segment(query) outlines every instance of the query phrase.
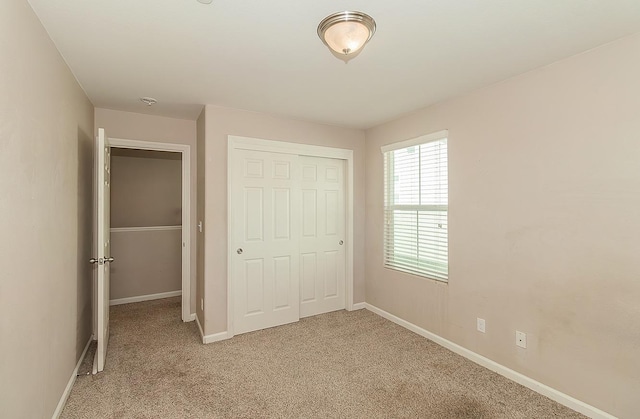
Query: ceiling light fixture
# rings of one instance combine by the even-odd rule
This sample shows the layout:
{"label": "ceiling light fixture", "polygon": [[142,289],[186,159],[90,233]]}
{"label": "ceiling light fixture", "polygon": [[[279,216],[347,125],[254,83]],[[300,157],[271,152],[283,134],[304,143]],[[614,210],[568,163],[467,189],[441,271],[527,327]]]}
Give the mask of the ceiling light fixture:
{"label": "ceiling light fixture", "polygon": [[321,21],[317,29],[318,36],[329,48],[345,58],[360,51],[371,38],[376,30],[376,24],[374,19],[368,15],[364,13],[356,11],[344,11],[329,15]]}

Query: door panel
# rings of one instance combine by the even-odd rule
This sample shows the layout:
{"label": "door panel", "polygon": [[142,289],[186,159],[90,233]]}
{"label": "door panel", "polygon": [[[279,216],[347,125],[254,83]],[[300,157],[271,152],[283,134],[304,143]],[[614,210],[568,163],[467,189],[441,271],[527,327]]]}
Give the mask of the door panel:
{"label": "door panel", "polygon": [[302,190],[302,197],[303,205],[302,203],[303,235],[305,237],[317,238],[317,190]]}
{"label": "door panel", "polygon": [[317,253],[305,253],[301,255],[301,267],[302,285],[301,302],[306,302],[315,301],[316,297],[317,266]]}
{"label": "door panel", "polygon": [[300,317],[320,314],[345,308],[345,271],[346,257],[344,241],[345,237],[345,215],[344,161],[335,159],[301,156],[300,160],[303,174],[301,182],[303,201],[302,209],[303,225],[303,234],[300,240],[302,282],[300,300]]}
{"label": "door panel", "polygon": [[241,281],[245,291],[246,299],[244,302],[246,306],[245,314],[250,315],[264,313],[264,301],[263,297],[264,293],[264,259],[256,259],[252,260],[246,260],[244,264],[244,281]]}
{"label": "door panel", "polygon": [[287,240],[291,238],[290,234],[291,206],[290,197],[291,191],[288,189],[273,188],[273,198],[274,238],[281,240]]}
{"label": "door panel", "polygon": [[325,270],[324,297],[337,297],[338,295],[339,278],[340,276],[338,272],[338,264],[339,252],[335,251],[329,251],[325,253]]}
{"label": "door panel", "polygon": [[291,256],[274,257],[274,267],[275,289],[276,290],[275,295],[274,309],[278,310],[290,308],[293,305],[298,303],[296,299],[291,302],[291,298],[296,296],[290,295],[289,291],[292,287],[291,280]]}
{"label": "door panel", "polygon": [[245,210],[244,214],[245,216],[243,220],[245,224],[244,228],[246,241],[262,241],[264,237],[263,220],[263,207],[264,205],[263,188],[244,188],[245,200],[244,206]]}
{"label": "door panel", "polygon": [[233,249],[232,284],[234,291],[233,325],[235,334],[247,332],[297,321],[299,317],[299,267],[300,203],[298,157],[292,155],[244,150],[235,150],[232,171],[233,175],[230,190],[233,215],[232,237]]}
{"label": "door panel", "polygon": [[325,228],[325,235],[330,236],[336,236],[338,233],[338,228],[340,224],[339,215],[345,215],[340,213],[339,208],[339,190],[332,190],[330,191],[325,191],[325,215],[326,219]]}

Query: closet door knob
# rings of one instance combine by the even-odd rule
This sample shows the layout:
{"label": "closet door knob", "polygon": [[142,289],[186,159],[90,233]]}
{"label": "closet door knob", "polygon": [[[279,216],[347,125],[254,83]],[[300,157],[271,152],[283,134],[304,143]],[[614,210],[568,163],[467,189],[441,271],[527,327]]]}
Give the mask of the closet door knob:
{"label": "closet door knob", "polygon": [[237,254],[241,254],[243,253],[243,249],[242,248],[238,248],[237,250]]}
{"label": "closet door knob", "polygon": [[343,240],[340,240],[339,243],[339,245],[343,245],[344,244]]}

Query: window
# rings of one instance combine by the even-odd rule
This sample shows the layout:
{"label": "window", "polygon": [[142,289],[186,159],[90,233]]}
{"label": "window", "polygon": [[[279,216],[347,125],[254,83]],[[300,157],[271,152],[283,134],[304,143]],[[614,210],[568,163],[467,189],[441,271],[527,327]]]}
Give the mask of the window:
{"label": "window", "polygon": [[442,281],[448,281],[448,200],[447,131],[442,131],[437,133],[383,147],[385,184],[384,217],[384,265],[390,268]]}

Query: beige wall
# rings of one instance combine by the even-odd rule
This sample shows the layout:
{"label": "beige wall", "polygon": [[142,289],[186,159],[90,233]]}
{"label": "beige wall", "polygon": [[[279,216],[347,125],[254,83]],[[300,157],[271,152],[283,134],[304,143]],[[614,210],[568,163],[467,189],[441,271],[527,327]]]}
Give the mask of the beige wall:
{"label": "beige wall", "polygon": [[178,119],[105,109],[95,108],[95,129],[104,128],[108,137],[133,140],[182,144],[191,145],[191,182],[192,186],[191,197],[191,217],[192,221],[191,236],[191,309],[193,314],[195,309],[196,293],[196,217],[196,197],[197,193],[196,180],[197,166],[196,158],[197,154],[196,145],[196,121]]}
{"label": "beige wall", "polygon": [[[640,222],[637,215],[640,204],[640,36],[633,36],[462,97],[412,114],[367,131],[367,250],[366,290],[367,302],[561,391],[620,417],[637,417],[640,386],[640,310],[640,257]],[[383,170],[380,146],[444,129],[449,129],[450,233],[450,282],[443,284],[382,268]],[[524,350],[515,347],[515,329],[527,332],[528,348]],[[476,331],[476,317],[486,318],[486,335]]]}
{"label": "beige wall", "polygon": [[[197,147],[198,151],[197,162],[197,208],[196,225],[201,222],[204,227],[205,224],[205,192],[206,180],[205,171],[206,167],[205,162],[205,156],[206,152],[205,141],[206,106],[202,111],[197,120]],[[197,318],[201,325],[204,325],[204,312],[201,304],[204,300],[205,239],[205,234],[197,229],[197,241],[196,298],[196,310]]]}
{"label": "beige wall", "polygon": [[182,254],[181,241],[181,230],[167,230],[163,231],[149,231],[111,232],[112,254],[115,260],[110,269],[111,281],[110,298],[113,300],[181,290],[182,286],[181,280],[182,268],[181,258]]}
{"label": "beige wall", "polygon": [[81,354],[91,335],[91,265],[87,262],[91,256],[92,216],[93,107],[69,70],[27,2],[23,0],[2,0],[0,4],[0,232],[0,355],[0,416],[10,418],[51,418]]}
{"label": "beige wall", "polygon": [[[182,172],[181,153],[175,153],[122,149],[112,149],[111,168],[111,228],[133,227],[180,226],[182,221]],[[181,229],[164,231],[116,231],[111,234],[111,247],[112,255],[118,263],[111,264],[111,283],[110,298],[113,300],[182,290],[182,264]]]}
{"label": "beige wall", "polygon": [[111,163],[111,227],[137,227],[160,226],[173,226],[182,224],[182,166],[180,153],[156,152],[146,153],[141,157],[133,157],[118,155],[123,152],[132,153],[126,149],[113,149]]}
{"label": "beige wall", "polygon": [[205,227],[205,278],[204,282],[205,304],[205,335],[227,330],[227,136],[231,135],[342,148],[354,150],[354,199],[355,203],[354,226],[354,302],[364,302],[364,189],[365,183],[364,132],[359,130],[340,128],[287,119],[259,113],[243,111],[206,105],[206,149],[204,154],[206,159],[205,212],[207,223]]}

